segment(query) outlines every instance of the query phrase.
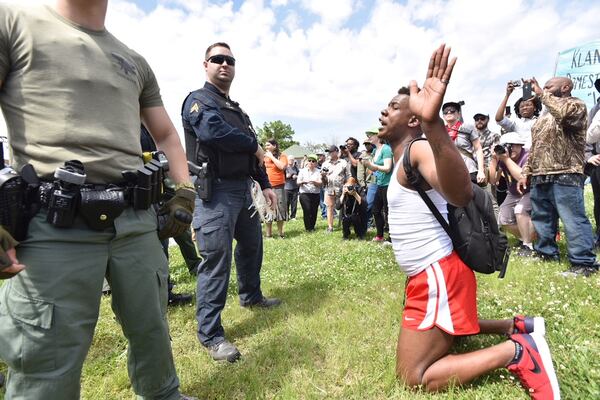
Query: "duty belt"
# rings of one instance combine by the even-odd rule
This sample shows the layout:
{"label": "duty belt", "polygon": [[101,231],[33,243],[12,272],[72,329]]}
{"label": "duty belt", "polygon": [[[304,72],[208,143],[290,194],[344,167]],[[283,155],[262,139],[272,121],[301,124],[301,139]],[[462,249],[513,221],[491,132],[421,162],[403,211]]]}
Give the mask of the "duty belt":
{"label": "duty belt", "polygon": [[81,217],[91,229],[102,230],[113,226],[114,221],[127,207],[131,206],[136,209],[148,209],[154,202],[136,202],[136,187],[132,186],[85,184],[75,188],[70,192],[61,189],[56,183],[48,182],[41,182],[39,190],[39,199],[42,210],[47,212],[47,221],[55,226],[66,228],[73,225],[75,217]]}

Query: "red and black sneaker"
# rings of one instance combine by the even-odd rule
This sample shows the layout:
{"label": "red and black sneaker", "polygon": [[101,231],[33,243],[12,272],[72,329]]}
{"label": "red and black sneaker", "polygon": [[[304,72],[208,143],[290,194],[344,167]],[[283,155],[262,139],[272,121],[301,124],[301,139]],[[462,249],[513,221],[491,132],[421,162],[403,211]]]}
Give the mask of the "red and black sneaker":
{"label": "red and black sneaker", "polygon": [[527,334],[535,332],[543,336],[545,335],[545,321],[543,317],[531,317],[520,315],[516,315],[513,319],[514,327],[513,334]]}
{"label": "red and black sneaker", "polygon": [[559,384],[555,373],[549,348],[543,336],[535,332],[531,334],[515,334],[511,336],[511,340],[515,342],[516,352],[514,360],[507,367],[509,371],[518,377],[521,383],[528,391],[533,400],[560,400]]}

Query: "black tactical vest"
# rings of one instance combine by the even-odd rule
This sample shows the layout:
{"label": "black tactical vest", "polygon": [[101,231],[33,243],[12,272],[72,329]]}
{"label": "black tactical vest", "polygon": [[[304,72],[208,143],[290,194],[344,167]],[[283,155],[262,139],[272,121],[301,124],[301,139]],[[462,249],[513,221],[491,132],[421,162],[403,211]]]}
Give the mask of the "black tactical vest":
{"label": "black tactical vest", "polygon": [[[256,173],[258,166],[258,161],[253,153],[225,152],[206,144],[199,140],[190,122],[184,116],[183,120],[187,159],[199,165],[208,161],[211,174],[215,178],[238,179],[244,179]],[[189,94],[184,103],[183,107],[188,104],[188,99],[196,100],[202,104],[202,112],[217,110],[222,116],[225,122],[250,136],[257,137],[247,114],[240,108],[238,103],[230,100],[205,88],[202,88]],[[182,110],[183,116],[186,110]]]}

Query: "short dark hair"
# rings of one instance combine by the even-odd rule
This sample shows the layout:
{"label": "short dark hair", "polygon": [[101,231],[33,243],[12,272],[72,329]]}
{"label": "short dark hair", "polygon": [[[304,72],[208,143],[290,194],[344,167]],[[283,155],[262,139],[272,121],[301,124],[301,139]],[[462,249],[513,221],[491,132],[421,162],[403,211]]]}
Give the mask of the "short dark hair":
{"label": "short dark hair", "polygon": [[351,141],[353,142],[355,147],[356,147],[357,150],[360,144],[359,142],[356,138],[352,137],[348,137],[350,138],[346,139],[346,142]]}
{"label": "short dark hair", "polygon": [[536,96],[525,100],[522,97],[517,100],[514,105],[514,111],[518,118],[522,118],[520,112],[520,106],[523,101],[533,101],[534,107],[534,117],[538,117],[542,109],[542,105],[541,101],[539,97]]}
{"label": "short dark hair", "polygon": [[409,88],[403,86],[398,90],[398,94],[401,95],[405,95],[410,96],[410,92]]}
{"label": "short dark hair", "polygon": [[205,60],[209,59],[208,58],[208,56],[211,50],[216,47],[223,47],[228,49],[231,50],[230,46],[227,43],[223,42],[217,42],[213,44],[212,44],[206,49],[205,56]]}

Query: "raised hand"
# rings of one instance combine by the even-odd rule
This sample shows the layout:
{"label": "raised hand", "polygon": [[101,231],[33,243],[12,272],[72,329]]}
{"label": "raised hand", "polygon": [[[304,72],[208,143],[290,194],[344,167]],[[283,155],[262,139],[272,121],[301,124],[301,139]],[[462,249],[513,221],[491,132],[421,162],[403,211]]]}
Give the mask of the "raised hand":
{"label": "raised hand", "polygon": [[456,56],[448,61],[451,49],[443,43],[432,55],[429,64],[425,82],[422,89],[419,89],[416,81],[411,81],[409,86],[410,92],[409,108],[412,113],[424,123],[431,123],[439,120],[439,114],[448,83],[451,77],[454,66],[456,62]]}
{"label": "raised hand", "polygon": [[537,96],[541,96],[543,94],[543,90],[535,77],[533,77],[531,78],[532,88],[533,90]]}
{"label": "raised hand", "polygon": [[507,83],[506,91],[506,95],[509,96],[514,91],[515,87],[512,80]]}

